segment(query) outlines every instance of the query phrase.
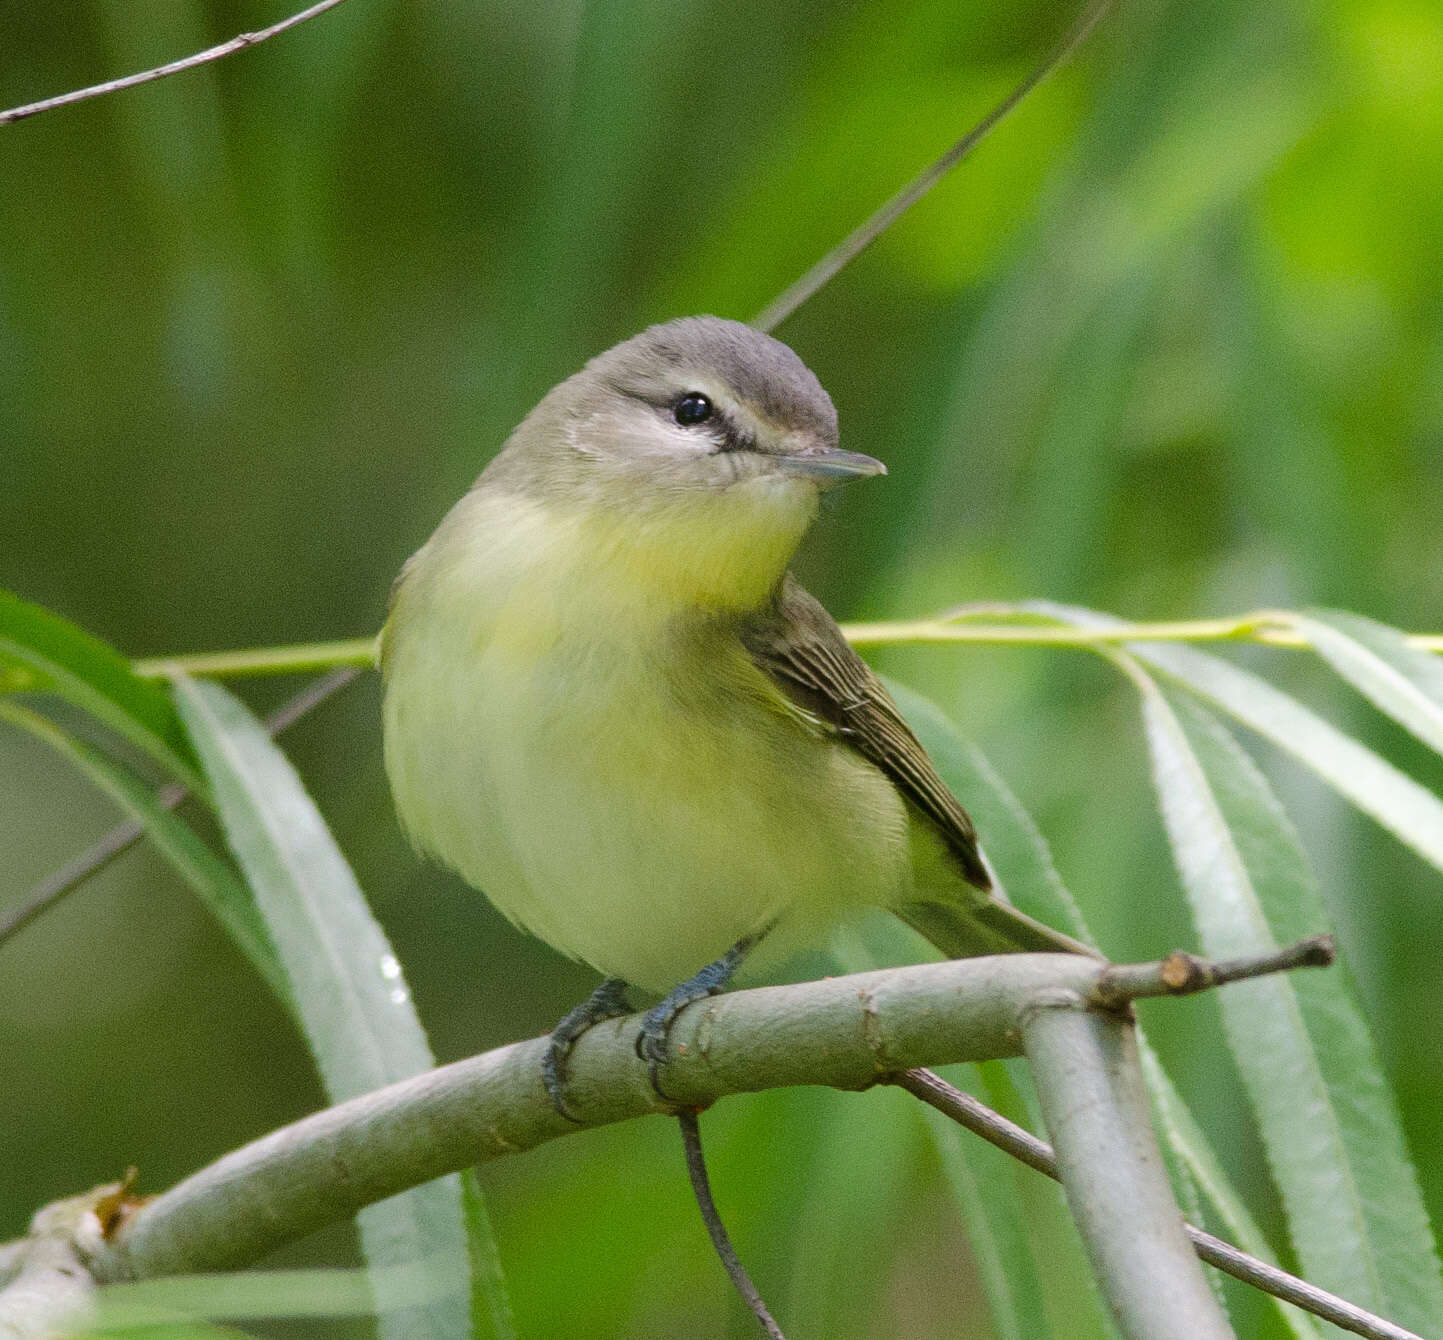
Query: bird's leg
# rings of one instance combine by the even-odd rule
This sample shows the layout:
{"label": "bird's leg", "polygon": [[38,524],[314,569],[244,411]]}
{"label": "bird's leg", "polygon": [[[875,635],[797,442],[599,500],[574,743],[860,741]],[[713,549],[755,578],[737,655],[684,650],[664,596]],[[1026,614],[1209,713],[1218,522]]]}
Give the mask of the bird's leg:
{"label": "bird's leg", "polygon": [[738,941],[720,957],[677,986],[645,1014],[636,1042],[637,1055],[650,1063],[651,1080],[653,1087],[660,1096],[667,1097],[658,1084],[658,1070],[669,1058],[669,1032],[676,1018],[687,1005],[721,991],[731,979],[747,955],[769,930],[769,926]]}
{"label": "bird's leg", "polygon": [[606,978],[587,999],[568,1012],[551,1031],[541,1067],[544,1086],[557,1112],[569,1120],[578,1120],[567,1108],[565,1098],[567,1060],[573,1044],[579,1037],[596,1024],[629,1013],[629,1008],[625,996],[626,984],[621,978]]}

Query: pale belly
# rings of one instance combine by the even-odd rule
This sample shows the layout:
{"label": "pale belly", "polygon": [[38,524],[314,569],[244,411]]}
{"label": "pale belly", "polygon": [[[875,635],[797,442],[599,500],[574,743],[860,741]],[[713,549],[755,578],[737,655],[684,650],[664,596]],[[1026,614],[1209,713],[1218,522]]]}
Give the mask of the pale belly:
{"label": "pale belly", "polygon": [[567,954],[642,987],[664,992],[745,936],[775,923],[766,940],[772,955],[823,938],[828,923],[860,905],[893,903],[904,894],[910,876],[905,808],[890,783],[870,764],[772,704],[740,647],[711,649],[703,661],[648,670],[608,628],[523,646],[472,631],[450,648],[410,646],[402,635],[390,650],[386,711],[387,763],[402,820],[417,842],[486,893],[506,915]]}

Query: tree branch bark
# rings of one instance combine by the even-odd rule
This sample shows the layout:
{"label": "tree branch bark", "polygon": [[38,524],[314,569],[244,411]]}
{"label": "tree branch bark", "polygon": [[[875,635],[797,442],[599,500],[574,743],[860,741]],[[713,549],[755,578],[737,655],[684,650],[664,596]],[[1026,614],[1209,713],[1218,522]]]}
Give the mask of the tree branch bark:
{"label": "tree branch bark", "polygon": [[[1129,1001],[1143,996],[1192,993],[1239,977],[1330,961],[1331,941],[1319,936],[1284,950],[1217,965],[1177,954],[1156,963],[1120,966],[1072,955],[1012,955],[929,964],[735,993],[696,1003],[677,1018],[664,1083],[676,1104],[658,1097],[633,1046],[639,1016],[599,1025],[579,1040],[571,1057],[570,1103],[583,1126],[704,1107],[726,1095],[798,1084],[858,1089],[893,1081],[939,1106],[941,1082],[918,1067],[1027,1054],[1034,1064],[1047,1118],[1064,1152],[1058,1156],[1111,1303],[1133,1335],[1227,1336],[1227,1327],[1201,1280],[1181,1219],[1162,1173],[1130,1051]],[[581,1126],[556,1114],[539,1078],[545,1040],[536,1038],[449,1065],[312,1115],[235,1151],[147,1203],[129,1200],[103,1224],[85,1217],[68,1242],[91,1279],[102,1282],[234,1268],[380,1199],[456,1169],[524,1150]],[[7,1320],[21,1265],[48,1266],[33,1237],[0,1252],[0,1323]],[[1181,1309],[1186,1328],[1155,1329]],[[1028,1146],[1026,1161],[1038,1167],[1050,1162]],[[1354,1327],[1363,1335],[1403,1333]]]}
{"label": "tree branch bark", "polygon": [[[222,1269],[245,1264],[363,1206],[445,1173],[524,1150],[580,1128],[555,1112],[539,1078],[545,1039],[534,1039],[469,1058],[312,1115],[225,1156],[137,1210],[92,1262],[97,1278],[112,1279]],[[729,1095],[804,1083],[856,1090],[915,1067],[1016,1056],[1022,1051],[1022,1020],[1039,997],[1063,990],[1098,1008],[1114,1008],[1129,995],[1190,992],[1205,983],[1206,974],[1175,972],[1169,962],[1121,968],[1073,955],[1010,955],[913,966],[800,984],[736,992],[699,1002],[682,1013],[672,1030],[673,1056],[664,1073],[665,1090],[680,1104],[701,1109]],[[656,1094],[632,1044],[640,1020],[634,1017],[601,1024],[580,1038],[570,1058],[570,1104],[583,1125],[598,1125],[674,1110]]]}
{"label": "tree branch bark", "polygon": [[1130,1340],[1232,1340],[1233,1332],[1184,1233],[1183,1223],[1154,1134],[1131,1019],[1098,1010],[1081,1009],[1061,991],[1032,1002],[1023,1020],[1024,1045],[1031,1064],[1044,1121],[1052,1137],[1060,1179],[1099,1284],[1122,1334]]}
{"label": "tree branch bark", "polygon": [[[532,1039],[463,1060],[314,1114],[221,1158],[139,1209],[92,1263],[98,1279],[134,1278],[238,1267],[375,1201],[454,1170],[525,1150],[581,1128],[556,1113],[540,1081],[545,1039]],[[1040,992],[1061,987],[1085,998],[1108,968],[1103,962],[1070,955],[1011,955],[928,964],[808,983],[735,992],[694,1004],[680,1015],[671,1033],[673,1058],[664,1070],[663,1085],[679,1104],[702,1109],[726,1095],[800,1084],[863,1089],[899,1069],[1020,1055],[1022,1010]],[[633,1046],[640,1017],[599,1024],[578,1040],[569,1060],[569,1103],[580,1124],[594,1126],[675,1110],[656,1094]]]}

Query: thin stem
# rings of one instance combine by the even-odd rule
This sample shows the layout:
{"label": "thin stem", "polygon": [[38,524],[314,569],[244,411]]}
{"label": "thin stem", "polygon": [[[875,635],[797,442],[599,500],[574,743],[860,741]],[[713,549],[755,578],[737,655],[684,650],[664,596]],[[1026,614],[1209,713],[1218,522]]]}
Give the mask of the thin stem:
{"label": "thin stem", "polygon": [[734,1287],[765,1333],[774,1340],[785,1340],[783,1333],[773,1318],[737,1255],[714,1203],[700,1139],[698,1117],[694,1110],[686,1110],[677,1114],[683,1140],[688,1174],[701,1215],[717,1254]]}
{"label": "thin stem", "polygon": [[[845,636],[855,646],[955,643],[996,645],[1086,647],[1142,641],[1184,643],[1231,641],[1305,650],[1309,645],[1303,635],[1284,625],[1279,615],[1247,615],[1242,617],[1183,621],[1142,622],[1092,628],[1031,623],[1008,624],[957,622],[946,619],[852,623],[841,625]],[[195,676],[233,678],[303,673],[341,665],[369,668],[375,664],[377,638],[365,637],[344,640],[137,659],[131,665],[138,675],[162,680],[180,671]],[[1413,634],[1406,640],[1416,648],[1443,654],[1443,634]]]}
{"label": "thin stem", "polygon": [[[32,887],[19,904],[0,921],[0,945],[139,842],[146,831],[139,821],[127,821],[115,826],[87,849]],[[282,732],[354,678],[358,671],[352,667],[340,667],[302,688],[266,719],[266,729],[273,736]],[[160,789],[157,795],[160,805],[173,810],[188,794],[187,788],[172,782]]]}
{"label": "thin stem", "polygon": [[[1234,641],[1304,649],[1308,644],[1301,634],[1255,615],[1227,618],[1180,621],[1140,622],[1094,627],[1033,623],[978,623],[954,621],[967,617],[971,611],[961,611],[955,616],[921,620],[854,623],[843,627],[853,645],[956,642],[1038,645],[1086,646],[1134,641],[1175,642]],[[1005,613],[983,608],[979,613]]]}
{"label": "thin stem", "polygon": [[977,147],[1033,90],[1072,55],[1110,8],[1110,0],[1092,0],[1059,43],[1029,75],[951,147],[883,205],[757,315],[751,324],[764,331],[771,331],[818,292]]}
{"label": "thin stem", "polygon": [[[1198,1258],[1243,1282],[1317,1316],[1342,1329],[1375,1340],[1423,1340],[1419,1336],[1253,1256],[1189,1223],[1184,1228]],[[950,1084],[930,1070],[915,1069],[888,1076],[888,1082],[900,1087],[1024,1164],[1057,1181],[1056,1158],[1049,1144]]]}
{"label": "thin stem", "polygon": [[148,70],[16,107],[0,112],[0,125],[16,122],[40,113],[158,80],[214,61],[262,42],[338,6],[344,0],[319,0],[309,7],[262,30],[244,33],[208,49]]}
{"label": "thin stem", "polygon": [[1308,937],[1269,953],[1213,962],[1178,949],[1159,961],[1140,964],[1110,965],[1099,979],[1090,999],[1103,1008],[1113,1009],[1137,998],[1184,995],[1263,975],[1303,967],[1327,967],[1335,961],[1336,941],[1329,933]]}
{"label": "thin stem", "polygon": [[306,673],[341,666],[369,668],[376,664],[378,640],[375,636],[334,641],[140,659],[132,661],[132,669],[144,678],[167,679],[181,673],[194,677],[228,678]]}

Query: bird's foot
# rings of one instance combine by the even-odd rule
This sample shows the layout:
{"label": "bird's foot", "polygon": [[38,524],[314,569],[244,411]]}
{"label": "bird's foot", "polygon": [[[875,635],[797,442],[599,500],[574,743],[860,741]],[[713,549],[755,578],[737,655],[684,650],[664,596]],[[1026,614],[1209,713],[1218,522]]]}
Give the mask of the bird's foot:
{"label": "bird's foot", "polygon": [[652,1087],[659,1096],[668,1101],[672,1101],[659,1084],[659,1070],[670,1058],[669,1034],[676,1019],[690,1003],[718,993],[726,986],[749,951],[765,931],[739,940],[723,955],[677,986],[645,1014],[635,1044],[638,1057],[648,1062]]}
{"label": "bird's foot", "polygon": [[618,978],[606,978],[593,992],[590,997],[567,1013],[551,1032],[541,1066],[543,1084],[555,1110],[566,1119],[580,1124],[578,1119],[567,1107],[565,1097],[568,1058],[573,1045],[578,1038],[597,1023],[629,1013],[629,1007],[625,997],[626,983]]}

